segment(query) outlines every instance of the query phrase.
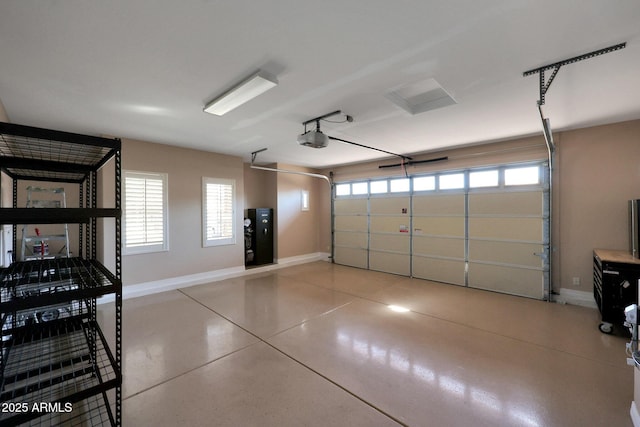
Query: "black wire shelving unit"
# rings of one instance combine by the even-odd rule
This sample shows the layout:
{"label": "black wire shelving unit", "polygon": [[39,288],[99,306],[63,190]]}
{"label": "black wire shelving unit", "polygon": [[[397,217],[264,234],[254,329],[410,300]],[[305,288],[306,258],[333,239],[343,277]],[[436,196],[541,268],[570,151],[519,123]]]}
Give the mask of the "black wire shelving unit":
{"label": "black wire shelving unit", "polygon": [[[122,337],[121,224],[121,140],[51,130],[0,122],[0,170],[12,179],[12,207],[0,208],[0,224],[13,226],[13,249],[17,248],[17,224],[79,224],[78,256],[66,258],[45,258],[16,262],[0,270],[0,323],[2,327],[0,354],[0,425],[59,425],[72,426],[105,425],[120,426],[122,418]],[[17,200],[19,180],[71,183],[79,186],[79,208],[19,208]],[[101,218],[115,218],[115,268],[111,271],[97,260],[97,221]],[[98,172],[108,161],[113,161],[115,171],[114,208],[97,208]],[[113,336],[106,337],[97,318],[97,298],[113,294],[115,303]]]}

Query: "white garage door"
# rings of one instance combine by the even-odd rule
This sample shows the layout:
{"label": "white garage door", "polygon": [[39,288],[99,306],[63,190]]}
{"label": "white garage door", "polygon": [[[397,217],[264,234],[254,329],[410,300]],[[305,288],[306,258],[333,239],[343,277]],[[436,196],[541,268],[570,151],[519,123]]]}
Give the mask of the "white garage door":
{"label": "white garage door", "polygon": [[[334,204],[334,259],[337,263],[442,282],[540,299],[548,298],[549,280],[549,213],[548,190],[544,163],[530,165],[513,165],[484,169],[437,173],[405,179],[374,180],[369,183],[337,183]],[[394,194],[393,183],[408,181],[404,194]],[[352,195],[358,185],[357,196]]]}

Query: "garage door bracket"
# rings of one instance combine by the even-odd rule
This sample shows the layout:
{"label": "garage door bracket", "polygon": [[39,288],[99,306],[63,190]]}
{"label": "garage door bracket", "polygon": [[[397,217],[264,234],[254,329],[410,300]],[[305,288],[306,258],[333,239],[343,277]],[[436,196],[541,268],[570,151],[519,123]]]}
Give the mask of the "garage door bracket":
{"label": "garage door bracket", "polygon": [[[524,77],[539,73],[540,91],[540,98],[538,102],[539,105],[545,105],[545,96],[557,74],[561,66],[570,64],[622,49],[626,47],[626,42],[611,46],[574,57],[561,61],[550,64],[534,69],[523,72]],[[545,71],[552,70],[549,79],[545,79]]]}

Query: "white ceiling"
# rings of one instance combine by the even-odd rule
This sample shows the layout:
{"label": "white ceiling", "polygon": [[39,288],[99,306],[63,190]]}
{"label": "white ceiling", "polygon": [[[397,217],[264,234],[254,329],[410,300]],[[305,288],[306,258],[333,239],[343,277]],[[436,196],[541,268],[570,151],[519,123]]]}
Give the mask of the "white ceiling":
{"label": "white ceiling", "polygon": [[[269,148],[258,156],[258,162],[277,162],[318,167],[382,158],[385,154],[332,141],[329,147],[321,150],[297,146],[296,137],[303,129],[302,122],[338,109],[354,117],[353,123],[322,123],[322,130],[330,135],[403,155],[542,132],[537,108],[538,76],[522,77],[524,71],[626,41],[625,49],[562,67],[549,90],[544,111],[555,131],[640,118],[640,1],[564,0],[401,0],[395,1],[219,0],[24,0],[0,2],[0,97],[11,122],[83,133],[111,135],[237,155],[249,162],[251,151]],[[202,112],[204,104],[259,68],[277,76],[280,85],[220,118]],[[434,78],[458,104],[412,116],[384,97],[390,91]]]}

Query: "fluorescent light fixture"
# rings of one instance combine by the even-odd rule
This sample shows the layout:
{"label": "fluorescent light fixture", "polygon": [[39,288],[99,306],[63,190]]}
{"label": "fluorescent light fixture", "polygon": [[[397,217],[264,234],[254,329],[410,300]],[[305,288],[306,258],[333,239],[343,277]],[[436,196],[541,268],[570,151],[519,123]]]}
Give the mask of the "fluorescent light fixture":
{"label": "fluorescent light fixture", "polygon": [[411,310],[408,308],[396,305],[390,305],[387,307],[391,310],[395,312],[402,313],[408,312]]}
{"label": "fluorescent light fixture", "polygon": [[204,111],[211,114],[221,116],[276,86],[278,83],[276,78],[261,70],[248,78],[213,100],[205,106]]}

